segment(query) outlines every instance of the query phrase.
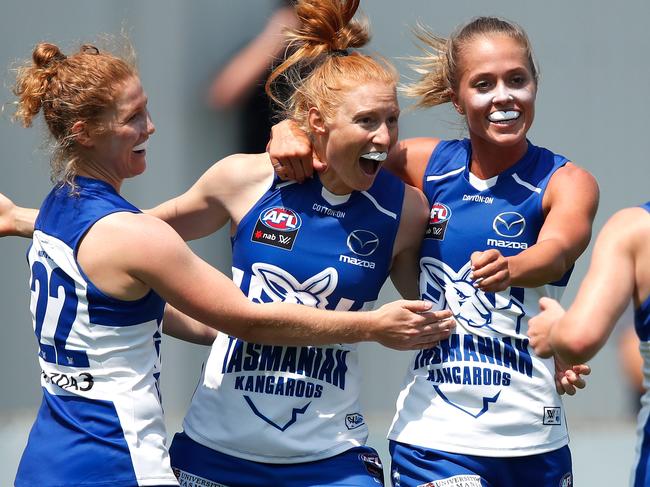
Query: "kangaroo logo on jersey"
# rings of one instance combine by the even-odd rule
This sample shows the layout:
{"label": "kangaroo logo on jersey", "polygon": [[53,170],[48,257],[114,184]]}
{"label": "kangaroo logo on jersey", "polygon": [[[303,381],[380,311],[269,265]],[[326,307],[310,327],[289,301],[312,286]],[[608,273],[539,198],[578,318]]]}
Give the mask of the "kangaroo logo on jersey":
{"label": "kangaroo logo on jersey", "polygon": [[292,210],[284,207],[271,207],[262,211],[256,224],[251,239],[252,241],[278,247],[287,250],[292,250],[299,229],[302,223],[300,216]]}
{"label": "kangaroo logo on jersey", "polygon": [[444,240],[447,225],[451,216],[451,211],[448,206],[439,202],[437,202],[432,205],[430,212],[430,219],[425,234],[424,238],[439,240]]}
{"label": "kangaroo logo on jersey", "polygon": [[[336,269],[329,267],[301,283],[295,277],[285,270],[271,264],[261,263],[254,263],[251,268],[258,284],[254,285],[252,278],[248,297],[254,301],[268,302],[273,301],[277,302],[281,301],[300,304],[318,308],[325,308],[328,303],[327,297],[334,291],[338,282],[338,275]],[[266,293],[267,299],[262,298],[262,292]]]}
{"label": "kangaroo logo on jersey", "polygon": [[[494,321],[495,316],[490,310],[505,312],[516,322],[516,333],[520,333],[521,319],[524,315],[522,307],[513,296],[507,297],[503,293],[486,293],[474,287],[469,275],[471,274],[471,263],[468,262],[457,272],[443,262],[429,257],[423,257],[421,261],[421,281],[420,286],[422,295],[437,304],[442,309],[448,307],[454,315],[454,319],[459,323],[470,328],[487,328],[498,333],[502,333],[507,330],[499,329],[499,323]],[[505,324],[508,332],[511,327],[509,319]]]}
{"label": "kangaroo logo on jersey", "polygon": [[508,238],[515,238],[520,236],[524,232],[526,225],[525,218],[520,214],[516,212],[503,212],[496,216],[493,222],[493,229],[500,236]]}
{"label": "kangaroo logo on jersey", "polygon": [[[421,259],[421,274],[420,289],[423,299],[432,300],[435,309],[449,308],[458,324],[457,331],[434,347],[421,351],[415,356],[414,369],[427,368],[428,377],[440,398],[446,403],[475,418],[487,413],[492,405],[497,402],[503,389],[510,386],[514,375],[521,374],[532,377],[532,359],[528,350],[528,339],[512,337],[512,328],[515,323],[515,333],[519,335],[524,314],[523,306],[512,294],[512,290],[499,293],[486,293],[474,287],[469,277],[471,273],[471,262],[466,263],[458,272],[437,259],[426,257]],[[480,393],[472,393],[473,402],[468,402],[468,397],[462,390],[468,387],[476,387]],[[491,330],[497,336],[491,336],[480,330]]]}
{"label": "kangaroo logo on jersey", "polygon": [[355,254],[362,256],[368,256],[374,253],[379,245],[379,238],[375,233],[365,230],[354,230],[349,235],[346,243],[348,248]]}

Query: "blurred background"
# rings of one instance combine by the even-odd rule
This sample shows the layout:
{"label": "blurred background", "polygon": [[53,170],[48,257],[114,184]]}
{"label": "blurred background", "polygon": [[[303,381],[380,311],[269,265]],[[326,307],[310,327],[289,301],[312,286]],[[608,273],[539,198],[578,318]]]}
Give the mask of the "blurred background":
{"label": "blurred background", "polygon": [[[36,42],[51,41],[68,53],[82,42],[94,42],[100,33],[117,34],[125,28],[136,49],[142,81],[149,95],[149,107],[157,130],[148,147],[146,175],[124,184],[125,197],[144,209],[186,190],[213,162],[242,148],[238,139],[245,110],[237,100],[215,101],[211,86],[228,61],[262,31],[280,2],[273,0],[195,0],[189,1],[155,0],[87,2],[79,0],[12,0],[4,2],[0,22],[0,66],[2,70],[0,137],[2,168],[0,191],[22,205],[38,206],[50,187],[44,131],[40,123],[28,130],[12,123],[11,64],[29,57]],[[498,15],[521,24],[529,34],[541,71],[535,122],[529,136],[533,142],[560,153],[592,172],[601,184],[601,201],[595,230],[616,210],[648,200],[648,121],[650,117],[650,31],[650,3],[640,0],[617,3],[604,0],[525,2],[511,0],[436,2],[429,0],[362,0],[361,7],[371,23],[373,38],[370,49],[394,60],[407,82],[408,71],[404,56],[417,54],[410,29],[419,21],[445,36],[464,21],[478,15]],[[0,388],[0,486],[12,485],[17,465],[40,400],[39,372],[29,310],[28,271],[25,260],[26,240],[0,238]],[[633,459],[635,390],[630,386],[616,347],[625,335],[617,330],[607,346],[591,364],[593,372],[587,389],[565,401],[571,434],[576,486],[625,485]],[[365,378],[363,401],[371,431],[370,444],[379,450],[388,465],[385,435],[410,354],[390,351],[373,344],[361,344]],[[178,430],[208,349],[166,338],[163,344],[163,395],[170,434]],[[463,123],[448,106],[425,111],[407,111],[408,102],[401,99],[403,113],[400,123],[402,137],[426,136],[463,137]],[[224,232],[191,244],[194,250],[215,266],[228,273],[230,255],[228,235]],[[572,300],[588,263],[590,249],[579,261],[564,301]],[[392,287],[386,286],[382,294],[384,301],[397,297]]]}

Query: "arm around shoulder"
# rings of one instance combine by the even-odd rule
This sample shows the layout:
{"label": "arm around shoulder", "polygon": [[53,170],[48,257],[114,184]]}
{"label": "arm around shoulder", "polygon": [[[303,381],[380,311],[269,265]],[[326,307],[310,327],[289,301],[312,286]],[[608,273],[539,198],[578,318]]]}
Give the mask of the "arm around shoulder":
{"label": "arm around shoulder", "polygon": [[399,177],[407,184],[422,190],[423,186],[423,178],[430,156],[440,140],[435,138],[413,138],[400,141],[392,148],[385,163],[385,167]]}
{"label": "arm around shoulder", "polygon": [[38,209],[26,208],[16,206],[12,200],[0,193],[0,236],[18,236],[27,238],[31,238],[34,230],[34,226],[38,213]]}
{"label": "arm around shoulder", "polygon": [[230,220],[237,220],[254,202],[261,194],[265,178],[269,182],[273,171],[266,154],[235,154],[227,157],[219,161],[206,171],[188,191],[146,212],[168,223],[187,241],[207,236],[217,231]]}
{"label": "arm around shoulder", "polygon": [[449,323],[440,323],[440,314],[420,314],[430,309],[430,305],[419,301],[402,301],[383,306],[376,311],[362,312],[327,311],[296,304],[284,303],[255,304],[249,301],[230,279],[192,253],[176,232],[163,222],[149,215],[126,215],[130,221],[122,230],[120,238],[134,250],[123,257],[120,265],[134,278],[157,291],[166,301],[180,311],[209,326],[242,339],[259,343],[293,345],[321,345],[335,343],[350,343],[373,340],[396,349],[410,349],[426,347],[439,338],[440,327],[449,328]]}
{"label": "arm around shoulder", "polygon": [[218,332],[215,328],[208,326],[182,313],[167,303],[165,309],[163,323],[163,332],[167,335],[188,342],[201,345],[209,346],[213,343],[217,336]]}

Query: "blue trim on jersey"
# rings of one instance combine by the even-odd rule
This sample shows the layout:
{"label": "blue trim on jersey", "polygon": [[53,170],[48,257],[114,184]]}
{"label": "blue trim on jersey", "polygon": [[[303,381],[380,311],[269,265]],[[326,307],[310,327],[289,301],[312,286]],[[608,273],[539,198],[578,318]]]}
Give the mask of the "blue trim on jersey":
{"label": "blue trim on jersey", "polygon": [[[480,191],[470,184],[471,143],[469,139],[440,141],[430,156],[423,178],[423,190],[431,206],[438,203],[445,205],[450,209],[450,215],[441,237],[436,239],[425,237],[420,255],[434,257],[457,270],[467,262],[472,251],[489,248],[485,241],[491,238],[504,256],[511,256],[536,243],[539,231],[544,223],[542,200],[549,181],[555,171],[567,163],[568,159],[529,142],[526,154],[515,164],[499,174],[495,186]],[[525,217],[524,227],[519,234],[513,231],[512,236],[496,232],[493,221],[500,212],[506,214],[517,212]],[[551,284],[565,287],[573,270],[572,266],[559,280]],[[450,227],[454,228],[453,245],[438,243],[449,239]],[[466,213],[471,219],[463,218]],[[468,232],[477,234],[469,237]]]}
{"label": "blue trim on jersey", "polygon": [[[118,194],[112,186],[106,182],[80,176],[76,176],[77,193],[71,193],[68,185],[58,185],[53,189],[43,203],[35,223],[36,229],[63,241],[72,249],[76,258],[80,241],[94,224],[103,217],[119,212],[141,213],[141,211]],[[79,271],[87,283],[88,311],[91,323],[108,326],[129,326],[149,321],[152,315],[161,315],[165,304],[161,297],[152,290],[142,298],[132,301],[121,300],[108,295],[99,289],[84,272],[79,265]]]}
{"label": "blue trim on jersey", "polygon": [[[165,303],[153,290],[138,301],[123,301],[106,295],[95,287],[83,273],[76,259],[79,243],[92,225],[105,216],[118,212],[140,212],[137,208],[126,201],[106,182],[77,176],[75,192],[63,184],[53,188],[43,203],[35,225],[36,234],[28,258],[31,268],[31,286],[35,335],[39,344],[44,398],[21,462],[15,485],[54,486],[132,486],[157,480],[172,481],[163,442],[155,443],[165,435],[157,383],[159,359],[160,329]],[[155,453],[161,457],[160,465],[142,465],[136,458],[142,451]],[[127,438],[123,432],[146,415],[146,435],[137,430]],[[125,404],[130,412],[121,424],[115,405]],[[51,298],[62,297],[63,304],[57,312],[50,312]],[[115,330],[137,323],[141,325],[128,335]],[[68,337],[74,337],[74,345],[68,349]],[[115,328],[108,331],[94,324]]]}
{"label": "blue trim on jersey", "polygon": [[105,303],[97,302],[89,303],[89,314],[90,322],[97,325],[120,327],[137,325],[150,320],[155,317],[159,324],[162,320],[162,310],[164,310],[165,302],[155,291],[150,291],[146,296],[134,301],[130,301],[118,300],[106,295]]}
{"label": "blue trim on jersey", "polygon": [[634,311],[635,323],[635,328],[640,340],[646,342],[650,340],[650,296]]}
{"label": "blue trim on jersey", "polygon": [[[355,447],[335,456],[321,460],[301,463],[285,464],[271,464],[251,461],[224,454],[202,445],[182,432],[175,435],[170,448],[170,455],[172,467],[179,478],[180,485],[207,485],[200,480],[207,479],[212,482],[233,487],[275,487],[279,486],[288,487],[376,487],[384,485],[382,465],[377,452],[368,446]],[[191,479],[197,476],[201,479]]]}
{"label": "blue trim on jersey", "polygon": [[[644,302],[635,310],[635,328],[640,340],[646,342],[650,340],[650,296],[648,296]],[[640,206],[650,213],[650,201]]]}
{"label": "blue trim on jersey", "polygon": [[[19,487],[42,487],[46,486],[67,487],[96,486],[105,485],[131,487],[137,484],[128,447],[113,403],[109,401],[92,400],[75,396],[53,396],[43,389],[44,396],[36,421],[30,433],[27,448],[20,462],[15,485]],[[48,468],[42,468],[45,462]]]}
{"label": "blue trim on jersey", "polygon": [[111,213],[123,211],[135,213],[140,213],[139,209],[120,196],[110,184],[99,180],[78,176],[74,179],[77,186],[76,192],[72,193],[69,186],[60,184],[53,188],[41,206],[35,225],[35,230],[39,230],[58,239],[63,241],[76,252],[79,242],[91,226],[98,220]]}
{"label": "blue trim on jersey", "polygon": [[[372,187],[367,192],[383,210],[378,210],[374,202],[361,192],[352,192],[345,203],[334,205],[322,197],[323,185],[317,176],[301,184],[288,184],[276,178],[272,186],[244,216],[231,240],[233,248],[233,266],[245,272],[240,287],[245,294],[249,294],[250,281],[254,274],[265,281],[264,291],[258,300],[265,302],[284,300],[289,293],[296,302],[333,310],[341,298],[352,300],[349,310],[357,311],[367,302],[374,301],[389,274],[394,244],[400,221],[404,194],[404,183],[383,169],[378,174]],[[265,211],[278,208],[275,215],[276,229],[265,224]],[[327,286],[327,280],[332,278],[335,271],[338,281],[332,289]],[[327,276],[327,269],[333,269],[332,276]],[[312,278],[322,277],[311,285]],[[265,238],[256,236],[266,233]],[[289,242],[284,246],[281,241]]]}

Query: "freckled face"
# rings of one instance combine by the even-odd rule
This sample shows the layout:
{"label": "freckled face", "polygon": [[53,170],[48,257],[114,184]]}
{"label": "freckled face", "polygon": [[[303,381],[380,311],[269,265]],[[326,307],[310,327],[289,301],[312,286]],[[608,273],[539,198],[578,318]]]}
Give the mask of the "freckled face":
{"label": "freckled face", "polygon": [[147,108],[147,97],[138,78],[133,76],[120,85],[119,93],[115,101],[115,107],[104,116],[104,123],[108,129],[104,132],[95,136],[92,159],[100,164],[110,173],[120,179],[130,178],[143,173],[146,167],[146,141],[156,131]]}
{"label": "freckled face", "polygon": [[327,162],[328,170],[320,175],[323,184],[331,191],[337,194],[347,194],[354,190],[359,191],[367,190],[371,187],[387,153],[396,143],[398,136],[398,119],[400,111],[394,83],[371,82],[347,89],[343,97],[341,105],[336,111],[332,120],[325,124],[325,134],[321,137],[321,157]]}
{"label": "freckled face", "polygon": [[451,98],[458,112],[465,116],[472,141],[485,143],[496,146],[526,146],[526,135],[533,121],[537,86],[525,50],[516,39],[504,35],[478,36],[463,47],[459,60],[460,78],[458,87]]}

